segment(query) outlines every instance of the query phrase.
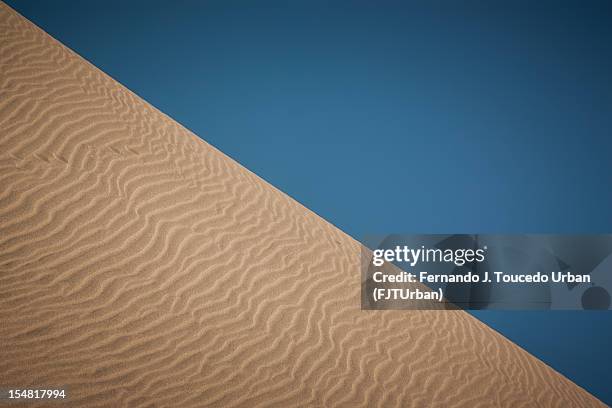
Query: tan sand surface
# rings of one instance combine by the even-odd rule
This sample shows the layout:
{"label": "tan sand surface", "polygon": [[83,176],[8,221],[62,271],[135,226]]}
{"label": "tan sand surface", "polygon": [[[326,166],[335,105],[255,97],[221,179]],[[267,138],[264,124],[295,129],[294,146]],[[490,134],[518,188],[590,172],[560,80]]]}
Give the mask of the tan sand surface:
{"label": "tan sand surface", "polygon": [[0,2],[0,386],[27,387],[68,386],[70,399],[55,406],[98,407],[201,406],[230,407],[359,407],[598,406],[603,404],[579,387],[463,311],[360,311],[360,244],[203,141],[74,53]]}

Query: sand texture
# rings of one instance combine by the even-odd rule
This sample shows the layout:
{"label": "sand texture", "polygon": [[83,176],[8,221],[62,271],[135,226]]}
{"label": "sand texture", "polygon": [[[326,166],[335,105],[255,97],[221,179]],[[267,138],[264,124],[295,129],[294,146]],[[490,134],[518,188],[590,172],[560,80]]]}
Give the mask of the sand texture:
{"label": "sand texture", "polygon": [[602,402],[463,311],[395,311],[369,312],[360,310],[360,246],[356,241],[206,143],[75,54],[4,4],[0,4],[0,386],[27,387],[68,386],[70,399],[56,406],[95,407],[265,407],[357,407],[600,406]]}

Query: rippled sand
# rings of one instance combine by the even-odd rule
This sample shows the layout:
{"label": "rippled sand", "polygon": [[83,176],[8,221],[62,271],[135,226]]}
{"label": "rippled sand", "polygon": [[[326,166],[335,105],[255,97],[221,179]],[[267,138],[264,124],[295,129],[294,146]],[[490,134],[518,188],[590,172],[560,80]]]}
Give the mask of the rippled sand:
{"label": "rippled sand", "polygon": [[0,3],[0,386],[21,387],[68,386],[70,401],[56,406],[281,407],[356,407],[597,406],[602,404],[591,395],[463,311],[402,311],[368,312],[360,310],[360,246],[354,240],[191,133]]}

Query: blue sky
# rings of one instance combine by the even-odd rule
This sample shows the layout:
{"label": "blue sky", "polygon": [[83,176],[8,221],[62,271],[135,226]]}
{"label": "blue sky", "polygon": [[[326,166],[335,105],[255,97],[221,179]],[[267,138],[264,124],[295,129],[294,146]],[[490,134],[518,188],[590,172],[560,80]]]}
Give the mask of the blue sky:
{"label": "blue sky", "polygon": [[[195,133],[356,238],[371,233],[523,233],[612,233],[612,140],[612,3],[603,1],[481,2],[289,2],[183,1],[179,2],[133,1],[80,2],[7,1],[28,18]],[[612,358],[612,313],[580,312],[479,312],[475,315],[607,402],[612,403],[609,368]]]}

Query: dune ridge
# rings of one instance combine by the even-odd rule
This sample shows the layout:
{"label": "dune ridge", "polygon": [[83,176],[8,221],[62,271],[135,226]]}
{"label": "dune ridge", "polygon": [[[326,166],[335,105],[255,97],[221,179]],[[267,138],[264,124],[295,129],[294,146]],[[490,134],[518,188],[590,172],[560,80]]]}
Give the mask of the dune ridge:
{"label": "dune ridge", "polygon": [[172,120],[0,2],[0,386],[20,387],[67,386],[70,398],[61,406],[302,407],[509,406],[604,406],[596,398],[463,311],[360,311],[360,244]]}

